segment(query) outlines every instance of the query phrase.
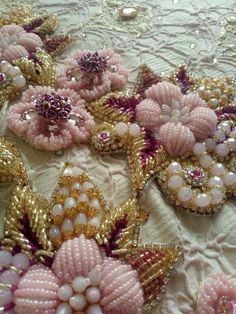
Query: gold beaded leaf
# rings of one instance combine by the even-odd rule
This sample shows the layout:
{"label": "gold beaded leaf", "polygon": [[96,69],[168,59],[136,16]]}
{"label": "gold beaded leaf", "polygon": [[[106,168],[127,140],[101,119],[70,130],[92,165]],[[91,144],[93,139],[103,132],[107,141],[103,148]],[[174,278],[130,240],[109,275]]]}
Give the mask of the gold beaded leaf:
{"label": "gold beaded leaf", "polygon": [[124,204],[119,207],[115,208],[109,212],[106,213],[102,219],[100,228],[98,232],[95,236],[97,241],[106,251],[107,255],[111,255],[115,254],[116,250],[123,249],[130,247],[136,244],[137,240],[140,220],[138,204],[136,199],[130,199]]}
{"label": "gold beaded leaf", "polygon": [[81,234],[84,234],[88,237],[92,237],[99,231],[101,217],[105,214],[103,213],[108,210],[102,194],[96,186],[87,175],[85,172],[69,163],[68,162],[65,166],[59,179],[58,184],[53,195],[53,206],[51,212],[52,224],[50,228],[49,234],[52,241],[56,247],[59,247],[63,241],[70,239]]}
{"label": "gold beaded leaf", "polygon": [[13,190],[6,213],[4,223],[4,234],[5,240],[10,239],[14,245],[19,246],[23,252],[24,252],[30,257],[38,256],[42,262],[45,255],[50,256],[53,251],[52,243],[48,237],[49,219],[49,213],[50,205],[48,201],[40,195],[32,191],[30,187],[24,184],[18,184]]}
{"label": "gold beaded leaf", "polygon": [[28,81],[36,84],[49,86],[53,86],[55,81],[55,67],[52,60],[51,56],[43,50],[39,48],[38,47],[35,53],[34,53],[29,57],[23,57],[14,61],[14,64],[18,66]]}
{"label": "gold beaded leaf", "polygon": [[148,310],[152,307],[155,307],[160,302],[162,295],[166,290],[166,285],[171,271],[174,267],[180,256],[182,252],[179,246],[171,245],[151,245],[146,245],[130,248],[123,252],[123,259],[133,267],[138,273],[139,279],[144,292],[144,311]]}
{"label": "gold beaded leaf", "polygon": [[58,26],[59,23],[56,15],[51,13],[46,12],[42,14],[34,14],[30,16],[29,16],[24,20],[23,25],[24,29],[27,31],[33,32],[37,34],[41,37],[43,37],[54,32]]}
{"label": "gold beaded leaf", "polygon": [[19,152],[14,145],[1,136],[0,138],[0,183],[4,183],[5,182],[10,183],[14,181],[18,182],[22,181],[26,181],[27,177],[26,175],[26,171],[24,166]]}

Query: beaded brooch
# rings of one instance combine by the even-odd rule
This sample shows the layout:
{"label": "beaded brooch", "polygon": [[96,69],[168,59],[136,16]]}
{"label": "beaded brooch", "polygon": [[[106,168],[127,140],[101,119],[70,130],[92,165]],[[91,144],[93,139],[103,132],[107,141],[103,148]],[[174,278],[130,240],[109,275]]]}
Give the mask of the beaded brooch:
{"label": "beaded brooch", "polygon": [[1,242],[0,263],[2,267],[0,277],[0,309],[4,312],[13,311],[13,313],[86,313],[90,314],[109,313],[139,313],[151,306],[156,306],[160,300],[166,284],[170,271],[174,266],[181,252],[179,246],[171,245],[138,244],[138,233],[142,220],[137,199],[130,199],[122,205],[113,209],[108,208],[103,196],[96,186],[82,170],[69,163],[64,166],[51,201],[47,201],[44,197],[33,191],[17,148],[1,137],[0,146],[0,177],[2,182],[15,183],[5,217],[4,226],[4,237]]}
{"label": "beaded brooch", "polygon": [[91,142],[94,149],[99,152],[126,151],[134,193],[140,194],[147,181],[155,174],[159,185],[172,204],[191,212],[205,214],[212,214],[220,208],[228,197],[235,195],[236,189],[235,156],[236,145],[235,118],[236,109],[232,101],[233,81],[228,78],[193,78],[188,72],[186,66],[180,65],[175,73],[165,77],[154,74],[147,66],[141,66],[137,84],[133,92],[111,93],[87,105],[87,108],[100,123],[95,127]]}

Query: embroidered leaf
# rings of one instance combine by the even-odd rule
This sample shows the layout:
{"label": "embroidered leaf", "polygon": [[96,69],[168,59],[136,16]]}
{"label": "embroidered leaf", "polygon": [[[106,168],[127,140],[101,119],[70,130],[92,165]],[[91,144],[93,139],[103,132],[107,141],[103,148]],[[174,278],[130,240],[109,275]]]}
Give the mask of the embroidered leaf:
{"label": "embroidered leaf", "polygon": [[24,30],[28,32],[32,32],[37,34],[41,37],[43,37],[48,34],[51,34],[58,26],[58,20],[55,14],[47,13],[46,13],[39,15],[40,14],[35,14],[31,17],[27,19],[26,20],[23,26]]}
{"label": "embroidered leaf", "polygon": [[175,78],[176,82],[179,86],[181,90],[182,93],[185,94],[194,87],[195,82],[194,81],[189,73],[185,64],[180,64],[178,67],[178,68],[175,73]]}
{"label": "embroidered leaf", "polygon": [[43,42],[44,44],[43,49],[52,56],[54,57],[56,55],[67,46],[74,41],[74,38],[70,35],[60,35],[56,36],[46,37]]}

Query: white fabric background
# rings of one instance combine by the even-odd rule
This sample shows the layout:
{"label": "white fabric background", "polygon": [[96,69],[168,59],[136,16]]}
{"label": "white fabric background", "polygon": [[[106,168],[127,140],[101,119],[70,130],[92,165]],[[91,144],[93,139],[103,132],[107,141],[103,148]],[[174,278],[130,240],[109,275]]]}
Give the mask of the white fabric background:
{"label": "white fabric background", "polygon": [[[129,86],[134,82],[137,74],[138,65],[145,63],[158,73],[162,72],[166,73],[174,69],[176,65],[184,62],[188,64],[193,72],[199,75],[223,75],[234,76],[236,61],[236,30],[236,0],[200,0],[196,1],[184,0],[109,1],[89,0],[45,0],[35,2],[35,6],[41,10],[45,9],[58,14],[61,22],[60,31],[67,31],[77,37],[77,41],[57,59],[57,65],[61,66],[63,58],[75,48],[96,50],[105,47],[111,47],[121,54],[127,67],[130,71]],[[213,217],[202,217],[190,215],[175,209],[166,202],[164,197],[154,182],[152,182],[141,200],[141,206],[150,212],[149,220],[141,229],[141,241],[145,242],[178,243],[184,247],[184,257],[172,274],[168,287],[166,297],[157,309],[152,313],[169,314],[188,314],[197,313],[195,304],[197,295],[204,279],[207,275],[215,271],[221,271],[231,274],[236,277],[236,210],[234,201],[229,201],[219,213]],[[60,158],[52,153],[37,151],[11,134],[6,132],[7,136],[14,142],[23,154],[30,170],[29,173],[36,190],[49,197],[55,185],[63,162],[67,160],[72,160],[85,169],[100,187],[110,205],[117,205],[126,200],[132,194],[127,173],[127,167],[125,156],[117,155],[101,157],[91,152],[87,146],[74,147],[66,151]],[[129,25],[125,22],[117,21],[117,8],[123,5],[139,8],[138,18]],[[1,217],[3,217],[9,191],[4,189],[0,191],[1,201]],[[227,17],[232,17],[233,25],[227,26]],[[4,10],[5,0],[0,3],[0,9]],[[11,1],[12,4],[16,3],[24,3],[21,1]]]}

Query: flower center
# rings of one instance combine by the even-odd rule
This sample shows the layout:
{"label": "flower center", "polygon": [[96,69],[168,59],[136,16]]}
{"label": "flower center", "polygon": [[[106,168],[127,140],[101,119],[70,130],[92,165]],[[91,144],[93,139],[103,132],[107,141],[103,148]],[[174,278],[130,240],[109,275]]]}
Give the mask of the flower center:
{"label": "flower center", "polygon": [[36,100],[35,108],[39,115],[40,115],[44,118],[50,120],[67,120],[68,116],[72,109],[70,102],[68,98],[55,93],[50,93],[52,94],[45,94],[40,97]]}
{"label": "flower center", "polygon": [[177,123],[180,122],[183,124],[184,124],[188,123],[189,119],[189,113],[190,111],[188,107],[185,107],[187,106],[181,108],[181,105],[178,100],[175,99],[174,98],[170,104],[164,104],[162,105],[162,109],[163,115],[162,113],[161,119],[162,123],[173,122]]}
{"label": "flower center", "polygon": [[107,61],[105,57],[99,55],[98,52],[93,52],[95,53],[89,53],[84,56],[78,61],[78,65],[79,65],[81,71],[91,74],[97,74],[101,73],[107,69]]}
{"label": "flower center", "polygon": [[74,279],[71,284],[65,284],[61,286],[58,290],[57,295],[61,302],[57,308],[57,314],[64,313],[70,313],[73,311],[86,311],[86,313],[102,313],[102,309],[100,305],[101,294],[99,287],[101,280],[101,267],[102,266],[98,265],[88,273],[87,277],[79,276]]}
{"label": "flower center", "polygon": [[185,176],[186,182],[190,184],[191,186],[196,187],[201,187],[205,182],[207,178],[206,174],[201,168],[195,167],[189,167],[185,169]]}

